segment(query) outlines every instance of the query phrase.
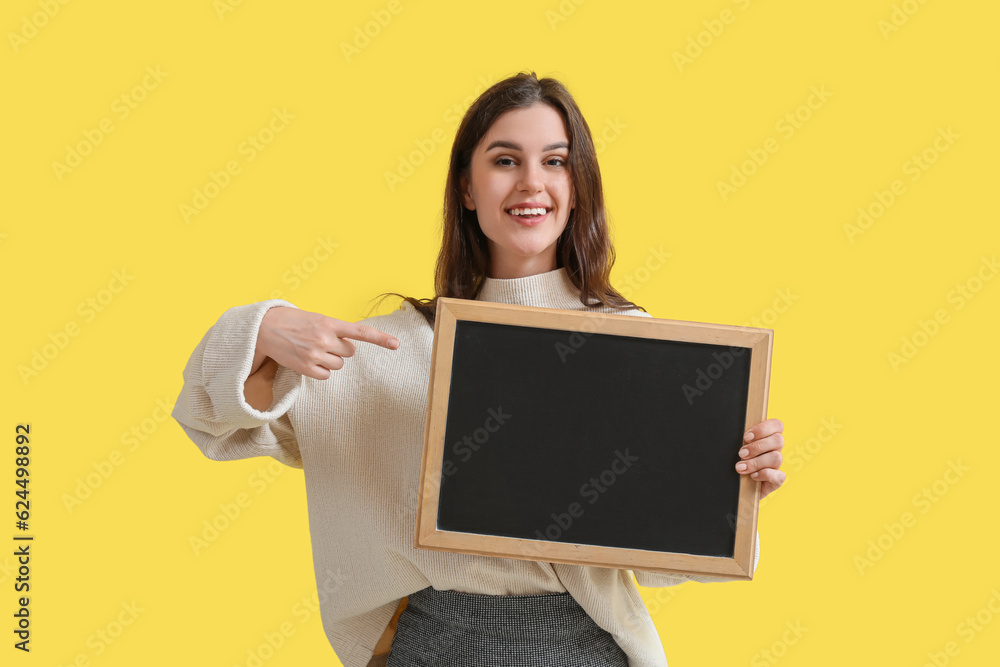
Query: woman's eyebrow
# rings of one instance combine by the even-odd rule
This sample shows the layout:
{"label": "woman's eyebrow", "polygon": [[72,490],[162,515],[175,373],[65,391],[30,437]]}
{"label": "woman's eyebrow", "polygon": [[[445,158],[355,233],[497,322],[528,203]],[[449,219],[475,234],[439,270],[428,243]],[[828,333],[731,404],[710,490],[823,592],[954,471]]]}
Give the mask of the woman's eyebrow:
{"label": "woman's eyebrow", "polygon": [[[488,151],[494,148],[504,148],[512,150],[523,151],[522,146],[516,143],[504,140],[495,140],[484,150]],[[560,141],[555,143],[549,144],[542,148],[542,152],[546,152],[558,148],[564,148],[569,149],[568,143]]]}

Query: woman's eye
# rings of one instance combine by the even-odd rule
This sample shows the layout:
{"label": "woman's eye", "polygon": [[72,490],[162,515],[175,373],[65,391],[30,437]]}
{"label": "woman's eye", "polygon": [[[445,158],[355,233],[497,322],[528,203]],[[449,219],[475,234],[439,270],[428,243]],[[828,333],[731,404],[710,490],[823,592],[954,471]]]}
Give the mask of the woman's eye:
{"label": "woman's eye", "polygon": [[[545,163],[554,166],[566,166],[566,160],[561,157],[551,157]],[[495,162],[495,164],[503,166],[511,166],[514,164],[514,160],[509,157],[500,157]]]}

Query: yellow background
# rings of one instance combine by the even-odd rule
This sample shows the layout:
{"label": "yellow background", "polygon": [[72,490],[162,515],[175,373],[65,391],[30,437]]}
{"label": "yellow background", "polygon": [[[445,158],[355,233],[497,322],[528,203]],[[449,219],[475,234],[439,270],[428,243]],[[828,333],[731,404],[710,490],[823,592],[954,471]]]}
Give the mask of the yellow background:
{"label": "yellow background", "polygon": [[[381,291],[431,296],[447,158],[459,115],[484,86],[525,68],[561,79],[575,95],[595,134],[607,137],[599,155],[616,245],[615,283],[656,317],[737,324],[757,320],[776,331],[768,415],[784,421],[786,485],[761,504],[761,562],[754,581],[643,590],[672,666],[895,664],[993,665],[1000,648],[1000,579],[997,567],[997,313],[1000,285],[987,266],[998,251],[998,6],[988,2],[797,2],[793,0],[664,3],[580,2],[435,3],[401,0],[401,10],[350,58],[343,49],[388,2],[243,2],[225,9],[211,1],[164,3],[11,1],[2,10],[3,141],[0,264],[4,296],[2,534],[0,577],[4,664],[69,665],[81,655],[95,665],[242,665],[285,622],[295,631],[265,665],[338,665],[317,615],[300,603],[315,594],[302,474],[262,458],[223,463],[208,461],[164,412],[181,391],[183,366],[203,334],[227,308],[280,295],[300,307],[347,320],[361,319]],[[32,653],[13,650],[14,427],[32,425]],[[196,555],[188,540],[242,492],[253,500],[217,539]],[[779,148],[724,200],[717,185],[771,137]],[[898,178],[906,190],[852,242],[845,228]],[[241,171],[189,222],[179,212],[232,159]],[[295,116],[251,162],[239,146],[268,125],[275,107]],[[68,174],[52,167],[104,121],[115,128]],[[446,138],[392,189],[385,175],[442,131]],[[97,639],[132,602],[142,610],[111,644]],[[66,506],[82,480],[110,464],[112,470],[81,502]],[[905,165],[925,151],[936,160],[914,181]],[[43,348],[53,353],[36,376],[19,374]],[[338,245],[328,261],[311,264],[320,237]],[[892,364],[905,339],[918,346],[906,363]],[[797,112],[805,119],[790,137],[780,119]],[[935,156],[934,139],[950,127],[954,141]],[[307,264],[315,269],[296,285],[286,272]],[[671,254],[664,266],[649,272],[653,249]],[[920,329],[942,309],[944,322],[924,338]],[[831,95],[805,111],[813,87]],[[56,348],[59,333],[75,323],[80,329]]]}

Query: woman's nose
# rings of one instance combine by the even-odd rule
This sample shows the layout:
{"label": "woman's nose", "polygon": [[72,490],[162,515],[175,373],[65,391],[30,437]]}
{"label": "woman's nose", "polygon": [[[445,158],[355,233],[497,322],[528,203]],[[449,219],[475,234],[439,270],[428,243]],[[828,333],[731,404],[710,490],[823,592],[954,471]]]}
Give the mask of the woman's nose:
{"label": "woman's nose", "polygon": [[532,163],[526,163],[521,172],[521,176],[518,184],[520,188],[532,192],[536,192],[541,190],[543,186],[543,180],[540,166]]}

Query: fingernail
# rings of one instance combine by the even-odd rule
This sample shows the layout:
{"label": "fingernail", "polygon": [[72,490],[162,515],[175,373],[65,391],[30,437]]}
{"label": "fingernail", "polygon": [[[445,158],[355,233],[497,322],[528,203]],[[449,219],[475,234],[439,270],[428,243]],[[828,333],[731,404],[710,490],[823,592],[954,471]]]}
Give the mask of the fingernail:
{"label": "fingernail", "polygon": [[757,479],[759,473],[755,472],[751,475],[752,478]]}
{"label": "fingernail", "polygon": [[392,348],[398,348],[400,343],[398,339],[393,338],[391,339],[390,339],[389,343]]}
{"label": "fingernail", "polygon": [[744,457],[748,455],[749,451],[747,448],[744,448],[739,451],[739,455],[740,457]]}
{"label": "fingernail", "polygon": [[[736,469],[739,471],[743,471],[747,469],[747,464],[742,462],[736,465]],[[756,473],[753,474],[756,475]]]}
{"label": "fingernail", "polygon": [[753,432],[748,432],[744,434],[744,439],[747,443],[748,442],[752,441],[754,439],[754,435]]}

